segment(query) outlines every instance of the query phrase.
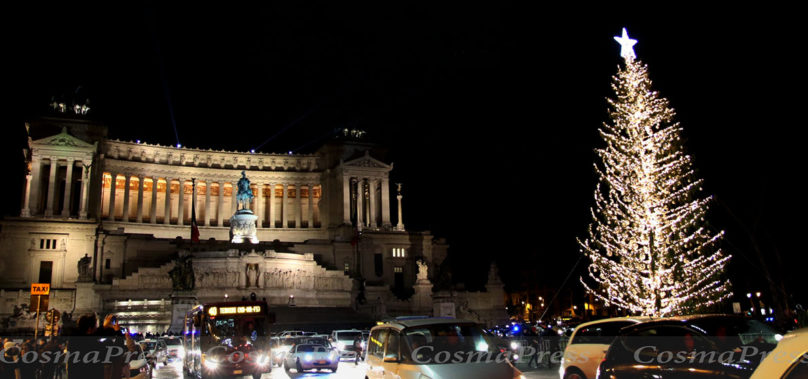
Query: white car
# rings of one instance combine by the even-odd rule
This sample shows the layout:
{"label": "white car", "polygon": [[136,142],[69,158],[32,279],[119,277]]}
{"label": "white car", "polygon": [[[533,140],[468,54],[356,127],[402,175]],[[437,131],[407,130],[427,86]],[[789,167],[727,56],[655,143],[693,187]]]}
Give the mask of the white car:
{"label": "white car", "polygon": [[337,372],[339,361],[339,355],[336,350],[330,349],[322,345],[314,344],[297,344],[285,355],[283,363],[284,369],[288,372],[294,368],[299,374],[306,370],[319,369],[328,369],[333,372]]}
{"label": "white car", "polygon": [[166,347],[166,351],[167,359],[170,361],[177,359],[184,359],[185,354],[185,350],[183,346],[183,340],[178,337],[163,337],[158,340],[163,342]]}
{"label": "white car", "polygon": [[787,334],[779,341],[775,349],[764,358],[761,363],[755,370],[750,379],[766,379],[770,378],[797,379],[808,378],[808,328],[803,328]]}
{"label": "white car", "polygon": [[567,344],[559,369],[560,379],[595,379],[597,369],[612,341],[617,336],[620,329],[627,326],[646,321],[651,319],[639,317],[635,318],[621,317],[623,318],[610,318],[584,323],[575,328]]}
{"label": "white car", "polygon": [[522,373],[507,361],[496,347],[494,342],[475,322],[457,319],[422,317],[424,318],[402,317],[377,326],[371,329],[365,361],[368,366],[365,378],[372,379],[394,378],[407,379],[452,379],[456,378],[469,379],[524,379]]}
{"label": "white car", "polygon": [[167,348],[165,342],[158,340],[146,339],[138,342],[142,348],[147,357],[155,364],[160,363],[167,364]]}
{"label": "white car", "polygon": [[357,338],[362,339],[362,331],[355,329],[349,330],[336,330],[332,332],[331,337],[332,343],[337,347],[341,360],[342,358],[355,359],[353,360],[359,359],[357,349],[354,345],[354,342]]}

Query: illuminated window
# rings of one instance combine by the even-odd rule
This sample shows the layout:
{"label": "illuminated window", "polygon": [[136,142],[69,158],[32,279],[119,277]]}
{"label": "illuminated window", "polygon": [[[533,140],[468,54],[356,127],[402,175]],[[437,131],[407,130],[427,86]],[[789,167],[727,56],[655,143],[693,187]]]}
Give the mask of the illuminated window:
{"label": "illuminated window", "polygon": [[344,265],[344,272],[349,272],[350,270],[350,264],[349,262],[345,262]]}
{"label": "illuminated window", "polygon": [[403,272],[403,268],[401,267],[394,267],[394,273],[401,273]]}
{"label": "illuminated window", "polygon": [[392,256],[395,258],[405,258],[406,256],[406,250],[403,248],[393,248],[392,251]]}

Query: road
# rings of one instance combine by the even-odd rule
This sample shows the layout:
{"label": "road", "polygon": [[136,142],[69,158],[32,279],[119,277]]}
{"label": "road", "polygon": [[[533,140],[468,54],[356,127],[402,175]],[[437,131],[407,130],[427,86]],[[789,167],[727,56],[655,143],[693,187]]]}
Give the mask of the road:
{"label": "road", "polygon": [[[281,368],[277,367],[273,368],[272,373],[263,375],[262,379],[313,378],[340,378],[344,379],[353,378],[363,379],[367,367],[363,364],[357,366],[352,362],[341,362],[336,373],[331,373],[330,371],[320,372],[306,372],[302,374],[295,373],[295,370],[288,374]],[[183,374],[180,363],[179,362],[165,366],[160,365],[155,373],[154,378],[161,379],[183,379]],[[252,377],[243,377],[247,379]]]}
{"label": "road", "polygon": [[[364,379],[365,375],[366,365],[361,364],[357,366],[352,362],[341,362],[336,373],[326,372],[306,372],[302,374],[295,373],[295,370],[288,374],[281,368],[275,367],[271,374],[265,374],[261,379],[316,378]],[[179,362],[159,367],[155,373],[154,378],[161,379],[183,379],[183,373]],[[518,368],[524,371],[525,379],[558,379],[558,374],[557,368],[549,369],[527,370],[523,367]]]}

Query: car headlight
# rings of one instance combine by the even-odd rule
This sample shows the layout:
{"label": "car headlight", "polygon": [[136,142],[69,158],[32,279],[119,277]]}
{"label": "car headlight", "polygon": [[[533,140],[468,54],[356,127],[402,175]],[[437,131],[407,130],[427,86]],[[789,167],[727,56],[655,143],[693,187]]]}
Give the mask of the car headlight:
{"label": "car headlight", "polygon": [[337,344],[337,348],[340,350],[345,350],[346,346],[345,343],[341,342],[338,342]]}
{"label": "car headlight", "polygon": [[309,362],[311,362],[313,360],[313,356],[311,354],[308,354],[304,355],[304,361]]}
{"label": "car headlight", "polygon": [[185,351],[184,347],[181,347],[177,348],[177,355],[179,356],[183,356],[185,355]]}
{"label": "car headlight", "polygon": [[512,341],[510,344],[511,349],[514,350],[518,350],[519,348],[519,343],[515,342],[517,341]]}
{"label": "car headlight", "polygon": [[215,361],[210,360],[207,360],[203,361],[203,364],[207,369],[212,371],[218,369],[219,365],[219,363]]}

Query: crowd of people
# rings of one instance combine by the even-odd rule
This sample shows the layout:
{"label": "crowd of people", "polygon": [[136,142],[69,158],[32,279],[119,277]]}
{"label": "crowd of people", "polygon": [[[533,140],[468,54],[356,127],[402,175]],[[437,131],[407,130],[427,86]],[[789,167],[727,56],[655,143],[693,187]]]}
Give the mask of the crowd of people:
{"label": "crowd of people", "polygon": [[135,341],[143,335],[133,336],[121,330],[115,315],[107,315],[101,323],[95,314],[85,314],[78,319],[75,326],[64,330],[60,337],[27,338],[15,340],[9,337],[2,338],[2,353],[0,357],[0,379],[30,379],[104,378],[109,379],[129,378],[133,375],[129,366],[130,362],[143,356],[143,350]]}

